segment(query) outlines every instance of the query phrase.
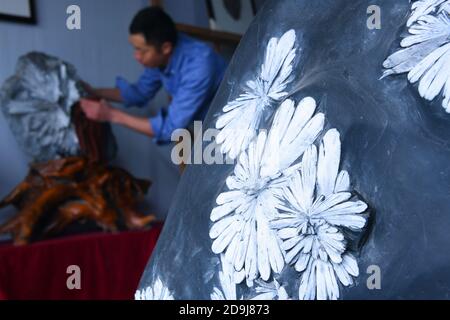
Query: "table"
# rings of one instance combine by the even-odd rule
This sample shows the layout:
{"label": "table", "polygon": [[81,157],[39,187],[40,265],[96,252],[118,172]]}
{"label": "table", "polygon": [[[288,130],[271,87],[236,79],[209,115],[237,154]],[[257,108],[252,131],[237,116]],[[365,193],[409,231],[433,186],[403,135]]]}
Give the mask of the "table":
{"label": "table", "polygon": [[[115,234],[97,233],[80,235],[44,241],[24,246],[14,246],[9,243],[0,244],[0,299],[23,300],[123,300],[134,299],[134,295],[140,279],[162,228],[162,223],[154,225],[150,230],[123,232]],[[80,289],[72,288],[78,275]]]}

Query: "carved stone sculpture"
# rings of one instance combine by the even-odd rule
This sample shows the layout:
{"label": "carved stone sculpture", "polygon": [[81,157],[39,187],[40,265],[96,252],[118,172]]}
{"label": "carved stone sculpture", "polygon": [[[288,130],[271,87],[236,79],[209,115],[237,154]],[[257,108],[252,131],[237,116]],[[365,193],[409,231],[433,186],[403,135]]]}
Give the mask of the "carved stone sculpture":
{"label": "carved stone sculpture", "polygon": [[[84,93],[79,85],[79,79],[75,69],[72,65],[57,58],[38,52],[32,52],[20,58],[17,64],[15,74],[4,82],[0,90],[0,107],[13,133],[22,149],[31,157],[32,161],[43,161],[52,160],[58,157],[73,156],[80,155],[82,147],[86,146],[86,141],[79,141],[79,131],[85,129],[86,123],[81,121],[82,117],[74,107]],[[103,133],[104,137],[102,149],[106,152],[102,157],[112,158],[115,154],[115,139],[109,131],[105,129]],[[99,128],[106,125],[88,124],[93,132],[98,132]]]}

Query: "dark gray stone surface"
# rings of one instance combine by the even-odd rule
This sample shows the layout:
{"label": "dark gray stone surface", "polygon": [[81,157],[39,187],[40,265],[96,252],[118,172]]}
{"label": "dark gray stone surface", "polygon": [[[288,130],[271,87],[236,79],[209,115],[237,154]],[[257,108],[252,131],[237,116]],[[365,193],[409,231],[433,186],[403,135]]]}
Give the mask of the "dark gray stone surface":
{"label": "dark gray stone surface", "polygon": [[[405,74],[381,79],[383,60],[397,48],[410,11],[410,1],[342,0],[279,0],[268,2],[259,14],[242,41],[232,61],[225,79],[213,103],[205,124],[206,128],[213,128],[222,108],[239,87],[258,69],[264,58],[265,46],[270,37],[280,36],[289,29],[296,30],[298,47],[302,49],[295,68],[295,81],[289,88],[289,97],[297,101],[306,96],[314,97],[320,105],[319,110],[325,113],[328,127],[337,128],[341,134],[342,146],[341,167],[349,171],[353,188],[370,206],[369,227],[356,255],[360,271],[355,287],[341,288],[342,299],[450,299],[450,255],[447,249],[450,244],[450,117],[440,105],[440,101],[428,102],[420,97],[413,85],[408,83]],[[211,222],[209,217],[217,196],[225,187],[225,180],[234,168],[229,165],[193,165],[188,168],[182,179],[157,246],[142,278],[140,288],[150,286],[158,276],[171,291],[176,299],[209,299],[213,288],[218,283],[219,257],[210,250],[212,242],[208,234]],[[381,30],[369,30],[366,25],[368,5],[377,5],[381,7],[382,26]],[[381,290],[368,290],[366,283],[369,276],[366,271],[372,264],[381,268]],[[295,293],[298,287],[298,277],[294,274],[283,283]]]}

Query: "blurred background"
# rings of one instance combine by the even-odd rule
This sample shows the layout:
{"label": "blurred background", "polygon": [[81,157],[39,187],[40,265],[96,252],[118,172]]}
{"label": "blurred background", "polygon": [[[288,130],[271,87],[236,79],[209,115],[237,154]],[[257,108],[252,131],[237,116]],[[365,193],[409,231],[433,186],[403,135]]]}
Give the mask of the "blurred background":
{"label": "blurred background", "polygon": [[[229,61],[243,33],[263,1],[252,0],[206,0],[167,0],[161,1],[149,0],[36,0],[31,2],[35,8],[35,23],[30,24],[2,19],[0,12],[0,84],[12,75],[18,58],[31,51],[40,51],[60,58],[74,65],[82,79],[97,87],[110,87],[114,86],[116,76],[120,75],[133,82],[138,79],[143,70],[133,57],[133,50],[128,41],[128,27],[134,15],[142,8],[149,5],[161,5],[179,25],[179,29],[209,42]],[[169,208],[181,174],[179,168],[170,162],[170,153],[172,146],[156,146],[149,138],[118,126],[114,126],[113,130],[119,146],[119,152],[114,164],[124,168],[137,177],[149,179],[153,184],[146,198],[145,211],[156,215],[160,220],[164,220]],[[1,199],[26,176],[29,160],[15,140],[2,113],[0,112],[0,195]],[[168,95],[162,90],[150,104],[150,107],[141,109],[133,108],[132,113],[139,115],[153,115],[160,107],[168,104]],[[75,4],[81,8],[81,30],[67,30],[66,21],[69,15],[65,12],[69,6]],[[10,207],[0,211],[0,223],[13,214],[15,210]],[[4,6],[9,0],[1,0]],[[210,33],[213,28],[216,32]]]}

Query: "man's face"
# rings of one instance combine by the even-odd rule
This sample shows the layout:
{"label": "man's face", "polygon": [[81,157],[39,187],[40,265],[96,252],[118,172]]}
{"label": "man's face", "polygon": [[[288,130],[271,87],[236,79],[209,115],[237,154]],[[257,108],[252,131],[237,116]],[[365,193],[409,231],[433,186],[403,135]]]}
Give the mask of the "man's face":
{"label": "man's face", "polygon": [[153,45],[147,44],[145,37],[141,34],[133,34],[129,36],[129,41],[134,48],[134,56],[137,61],[141,64],[146,67],[153,68],[162,67],[166,66],[169,60],[170,55],[172,51],[172,43],[165,43],[159,48]]}

